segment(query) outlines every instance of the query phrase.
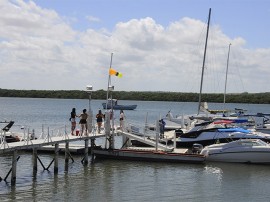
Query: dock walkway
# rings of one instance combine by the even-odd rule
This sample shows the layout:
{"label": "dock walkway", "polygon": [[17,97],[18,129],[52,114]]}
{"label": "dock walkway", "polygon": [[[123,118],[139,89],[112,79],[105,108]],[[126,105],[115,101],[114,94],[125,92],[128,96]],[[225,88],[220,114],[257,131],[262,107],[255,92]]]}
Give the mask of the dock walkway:
{"label": "dock walkway", "polygon": [[[7,174],[5,178],[0,177],[1,182],[3,178],[5,182],[11,172],[11,185],[15,185],[16,179],[17,161],[21,158],[18,156],[18,152],[26,150],[32,150],[33,152],[32,157],[33,155],[33,173],[37,173],[38,164],[38,160],[42,166],[44,170],[48,170],[54,161],[54,173],[57,174],[58,172],[58,164],[59,160],[58,156],[60,151],[59,144],[65,144],[65,169],[68,170],[68,164],[70,157],[74,163],[74,161],[70,153],[69,146],[69,142],[84,141],[84,150],[83,154],[84,156],[81,161],[84,165],[88,165],[88,154],[89,142],[91,145],[91,154],[95,144],[95,139],[97,138],[106,137],[105,132],[98,134],[93,129],[93,132],[87,135],[83,136],[73,136],[64,132],[58,132],[56,136],[50,135],[49,130],[47,135],[42,134],[41,138],[31,140],[31,133],[27,133],[26,138],[25,135],[22,141],[16,142],[6,143],[6,137],[5,131],[1,131],[0,142],[0,155],[4,155],[7,153],[13,153],[12,166],[10,170]],[[54,157],[50,164],[46,168],[38,156],[38,150],[42,150],[44,148],[49,147],[47,146],[54,147]]]}
{"label": "dock walkway", "polygon": [[81,141],[89,139],[87,140],[89,140],[97,138],[105,137],[105,134],[91,134],[88,136],[78,136],[66,135],[55,137],[47,137],[43,139],[27,140],[18,142],[14,142],[10,143],[2,142],[0,146],[0,154],[11,152],[17,150],[35,149],[41,148],[44,146],[57,144],[69,142]]}

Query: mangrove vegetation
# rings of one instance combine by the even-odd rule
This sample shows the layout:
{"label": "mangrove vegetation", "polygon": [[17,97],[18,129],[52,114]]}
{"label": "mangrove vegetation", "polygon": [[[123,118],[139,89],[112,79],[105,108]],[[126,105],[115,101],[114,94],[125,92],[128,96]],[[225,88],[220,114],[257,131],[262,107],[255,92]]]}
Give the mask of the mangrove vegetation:
{"label": "mangrove vegetation", "polygon": [[[130,91],[113,91],[113,98],[116,98],[120,100],[130,100],[153,101],[164,101],[187,102],[198,102],[199,93],[166,92],[160,92]],[[85,91],[75,90],[24,90],[4,89],[0,89],[0,97],[12,97],[35,98],[46,98],[69,99],[88,99],[89,95]],[[260,93],[251,93],[243,92],[245,93],[226,94],[226,103],[235,103],[266,104],[270,104],[270,92]],[[224,95],[222,94],[218,94],[204,93],[202,96],[202,101],[207,102],[222,103]],[[102,90],[92,91],[91,98],[94,99],[98,99],[105,100],[107,95],[107,91]]]}

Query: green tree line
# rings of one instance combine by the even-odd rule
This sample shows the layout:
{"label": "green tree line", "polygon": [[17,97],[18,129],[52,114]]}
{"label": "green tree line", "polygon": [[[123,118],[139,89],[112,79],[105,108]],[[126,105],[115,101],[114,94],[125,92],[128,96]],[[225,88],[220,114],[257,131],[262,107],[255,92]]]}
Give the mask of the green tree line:
{"label": "green tree line", "polygon": [[[113,98],[116,98],[120,100],[130,100],[153,101],[164,101],[187,102],[198,102],[199,93],[166,92],[156,92],[148,91],[150,92],[142,91],[113,91]],[[13,97],[36,98],[47,98],[70,99],[88,99],[89,95],[85,91],[77,90],[22,90],[4,89],[0,89],[0,97]],[[270,104],[270,92],[260,93],[243,93],[227,94],[226,97],[226,103],[243,103],[266,104]],[[224,96],[223,94],[207,93],[202,95],[202,102],[209,102],[222,103]],[[91,98],[94,99],[98,99],[105,100],[107,96],[107,91],[102,90],[92,91]]]}

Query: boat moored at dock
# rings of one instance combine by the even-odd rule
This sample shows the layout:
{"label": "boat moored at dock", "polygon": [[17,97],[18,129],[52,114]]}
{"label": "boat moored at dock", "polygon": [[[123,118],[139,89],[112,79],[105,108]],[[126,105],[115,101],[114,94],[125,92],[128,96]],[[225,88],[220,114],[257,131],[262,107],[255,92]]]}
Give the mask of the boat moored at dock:
{"label": "boat moored at dock", "polygon": [[239,140],[227,143],[220,144],[216,144],[205,147],[201,152],[202,155],[206,156],[206,161],[232,162],[237,163],[247,163],[266,164],[270,164],[270,145],[261,140],[257,139],[243,139]]}

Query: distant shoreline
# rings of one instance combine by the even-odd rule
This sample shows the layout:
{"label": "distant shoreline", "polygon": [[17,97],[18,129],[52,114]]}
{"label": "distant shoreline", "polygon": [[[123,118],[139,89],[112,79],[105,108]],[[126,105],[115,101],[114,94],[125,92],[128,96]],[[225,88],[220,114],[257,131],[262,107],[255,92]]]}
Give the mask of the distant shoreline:
{"label": "distant shoreline", "polygon": [[[113,91],[113,97],[119,100],[129,100],[152,101],[162,101],[185,102],[198,102],[199,93],[166,92],[157,92],[151,91],[147,92],[143,91]],[[26,90],[4,89],[0,89],[0,97],[13,97],[36,98],[47,98],[70,99],[89,99],[89,95],[85,91],[79,90]],[[246,92],[242,93],[226,94],[226,103],[239,103],[262,104],[270,104],[270,92],[260,93],[249,93]],[[206,102],[223,103],[224,95],[215,93],[206,93],[202,95],[202,102]],[[107,92],[103,90],[92,91],[91,98],[94,99],[106,100]]]}

